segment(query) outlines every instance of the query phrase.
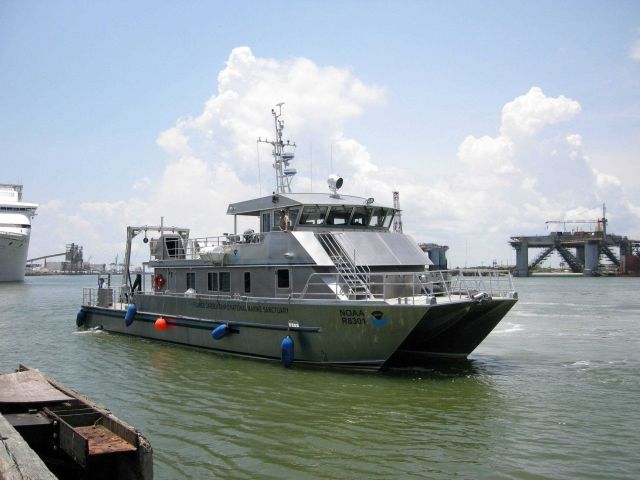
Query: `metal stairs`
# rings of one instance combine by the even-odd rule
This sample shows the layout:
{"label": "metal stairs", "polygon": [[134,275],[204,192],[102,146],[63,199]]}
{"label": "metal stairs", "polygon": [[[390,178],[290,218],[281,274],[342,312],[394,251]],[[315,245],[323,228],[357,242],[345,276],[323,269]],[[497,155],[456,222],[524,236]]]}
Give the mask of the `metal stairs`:
{"label": "metal stairs", "polygon": [[554,247],[560,254],[567,263],[571,269],[575,273],[582,273],[584,270],[584,265],[565,247],[557,243]]}
{"label": "metal stairs", "polygon": [[612,250],[606,244],[602,244],[600,251],[600,255],[605,255],[612,263],[618,267],[620,267],[620,261],[616,256]]}
{"label": "metal stairs", "polygon": [[371,292],[369,287],[370,271],[368,267],[364,266],[358,266],[350,257],[336,237],[340,233],[318,233],[316,236],[334,264],[339,275],[343,282],[342,286],[344,294],[350,298],[359,299],[371,297]]}
{"label": "metal stairs", "polygon": [[555,246],[551,246],[546,249],[539,255],[536,258],[529,266],[529,269],[533,269],[537,266],[543,261],[554,251],[556,247]]}

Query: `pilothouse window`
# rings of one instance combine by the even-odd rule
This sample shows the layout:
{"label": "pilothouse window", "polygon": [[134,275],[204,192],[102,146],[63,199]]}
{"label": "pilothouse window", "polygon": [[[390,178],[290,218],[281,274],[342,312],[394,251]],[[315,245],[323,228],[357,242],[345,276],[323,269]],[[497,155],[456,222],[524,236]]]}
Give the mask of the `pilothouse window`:
{"label": "pilothouse window", "polygon": [[355,207],[352,216],[350,224],[357,226],[364,226],[368,225],[370,220],[371,214],[371,208],[363,207]]}
{"label": "pilothouse window", "polygon": [[335,206],[331,208],[327,220],[327,225],[346,225],[348,224],[352,209],[351,207],[341,206]]}
{"label": "pilothouse window", "polygon": [[289,229],[291,225],[291,221],[290,212],[287,210],[277,210],[273,212],[273,230],[275,231],[280,230],[284,231]]}
{"label": "pilothouse window", "polygon": [[296,223],[299,213],[299,209],[291,209],[288,211],[289,219],[289,228],[293,227]]}
{"label": "pilothouse window", "polygon": [[[369,225],[375,227],[385,227],[385,220],[387,216],[388,209],[382,208],[377,207],[372,209],[372,212]],[[386,226],[390,225],[390,219],[389,222]],[[390,215],[391,218],[394,215]]]}
{"label": "pilothouse window", "polygon": [[390,226],[392,222],[394,216],[394,212],[391,210],[389,210],[389,211],[384,222],[384,227],[388,229]]}
{"label": "pilothouse window", "polygon": [[325,219],[328,207],[324,206],[304,206],[298,225],[319,225],[323,224]]}

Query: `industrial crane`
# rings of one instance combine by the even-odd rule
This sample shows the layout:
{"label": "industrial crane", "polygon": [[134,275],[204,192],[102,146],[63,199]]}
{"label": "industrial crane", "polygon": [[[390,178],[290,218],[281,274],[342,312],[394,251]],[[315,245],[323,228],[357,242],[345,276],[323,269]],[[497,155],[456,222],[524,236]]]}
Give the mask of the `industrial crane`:
{"label": "industrial crane", "polygon": [[596,228],[595,232],[602,233],[603,236],[606,236],[606,226],[608,221],[606,218],[606,206],[607,205],[603,204],[603,213],[601,218],[594,220],[550,220],[545,222],[546,225],[553,224],[562,224],[565,231],[566,231],[566,224],[595,224]]}

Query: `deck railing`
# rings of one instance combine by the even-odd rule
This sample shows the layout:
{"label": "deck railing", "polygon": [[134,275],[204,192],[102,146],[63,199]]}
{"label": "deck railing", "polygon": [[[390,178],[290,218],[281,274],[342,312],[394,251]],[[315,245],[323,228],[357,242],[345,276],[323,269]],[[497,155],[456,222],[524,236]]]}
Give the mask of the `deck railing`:
{"label": "deck railing", "polygon": [[404,273],[372,273],[368,284],[369,295],[354,294],[341,273],[315,273],[311,275],[302,291],[293,295],[296,298],[329,298],[345,300],[378,300],[385,301],[394,300],[400,303],[425,303],[442,296],[450,301],[485,297],[514,297],[515,293],[512,276],[509,271],[473,269],[475,270],[451,270]]}
{"label": "deck railing", "polygon": [[248,233],[246,234],[229,234],[221,236],[194,238],[186,240],[185,251],[185,259],[200,259],[200,253],[203,248],[210,247],[232,247],[239,244],[245,245],[250,244],[259,244],[264,242],[264,234],[260,233]]}
{"label": "deck railing", "polygon": [[513,297],[515,293],[513,278],[509,270],[478,269],[461,269],[459,270],[448,270],[451,274],[450,288],[455,291],[458,287],[467,291],[472,295],[480,293],[485,293],[490,296],[501,297]]}
{"label": "deck railing", "polygon": [[121,304],[126,304],[131,300],[130,295],[130,290],[128,287],[120,286],[109,286],[101,288],[83,288],[83,305],[96,306],[107,308],[115,308],[116,305]]}
{"label": "deck railing", "polygon": [[[511,273],[505,270],[478,269],[460,270],[432,271],[403,273],[372,273],[368,283],[368,291],[354,292],[341,273],[315,273],[311,275],[301,291],[291,293],[289,299],[302,300],[375,301],[380,301],[407,304],[430,304],[442,301],[479,300],[486,297],[517,298]],[[83,288],[83,304],[108,308],[122,308],[122,305],[132,301],[128,287],[117,286],[104,288]],[[145,291],[144,295],[154,295],[172,297],[185,297],[202,299],[267,300],[282,300],[288,297],[256,297],[225,292],[203,294],[192,292],[153,292]]]}

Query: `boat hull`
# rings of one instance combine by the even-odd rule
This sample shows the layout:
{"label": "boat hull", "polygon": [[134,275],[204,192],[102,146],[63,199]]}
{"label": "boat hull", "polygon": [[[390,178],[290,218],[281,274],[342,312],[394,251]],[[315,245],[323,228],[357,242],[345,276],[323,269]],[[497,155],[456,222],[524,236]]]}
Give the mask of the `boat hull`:
{"label": "boat hull", "polygon": [[[439,360],[465,359],[483,341],[515,304],[518,300],[510,298],[487,298],[480,301],[472,303],[465,314],[458,321],[443,329],[437,335],[427,336],[419,336],[412,334],[399,348],[390,361],[390,363],[401,365],[414,365],[428,363]],[[419,326],[414,332],[419,333]]]}
{"label": "boat hull", "polygon": [[[214,350],[223,353],[280,361],[283,339],[288,335],[294,340],[295,362],[322,365],[376,370],[381,368],[419,324],[424,338],[433,338],[459,321],[469,310],[469,302],[458,302],[442,306],[418,305],[390,305],[384,302],[313,302],[282,299],[266,299],[192,298],[180,296],[137,294],[134,299],[137,309],[134,321],[127,327],[124,322],[126,304],[118,308],[83,305],[84,325],[89,328],[98,327],[108,331]],[[222,324],[227,324],[229,333],[219,340],[213,338],[212,331]],[[157,330],[155,324],[160,316],[167,322],[167,329]]]}
{"label": "boat hull", "polygon": [[0,231],[0,282],[24,281],[26,263],[30,236],[24,234]]}

